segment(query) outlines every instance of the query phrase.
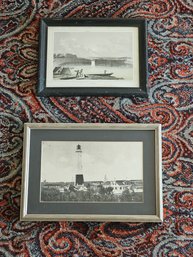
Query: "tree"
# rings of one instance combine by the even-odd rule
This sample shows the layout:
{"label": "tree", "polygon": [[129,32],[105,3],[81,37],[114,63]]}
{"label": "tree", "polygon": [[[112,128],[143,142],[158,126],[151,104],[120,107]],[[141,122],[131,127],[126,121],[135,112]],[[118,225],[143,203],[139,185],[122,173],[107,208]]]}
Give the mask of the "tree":
{"label": "tree", "polygon": [[122,193],[121,197],[120,195],[120,200],[123,201],[132,201],[132,194],[131,194],[129,189],[127,187]]}
{"label": "tree", "polygon": [[103,187],[105,186],[99,185],[98,189],[99,187],[99,194],[103,196],[105,195],[106,191],[107,190]]}
{"label": "tree", "polygon": [[59,201],[60,199],[60,191],[56,188],[46,188],[48,189],[43,188],[41,194],[41,199],[45,201]]}
{"label": "tree", "polygon": [[108,195],[113,193],[113,187],[108,187],[107,189],[106,187],[106,192]]}

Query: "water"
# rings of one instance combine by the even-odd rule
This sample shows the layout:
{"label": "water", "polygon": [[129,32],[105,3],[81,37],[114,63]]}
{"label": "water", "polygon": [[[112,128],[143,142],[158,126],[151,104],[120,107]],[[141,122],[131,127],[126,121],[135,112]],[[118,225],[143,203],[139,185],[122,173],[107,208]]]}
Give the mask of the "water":
{"label": "water", "polygon": [[[110,73],[114,73],[110,76],[104,76],[98,77],[100,76],[93,76],[88,78],[91,79],[97,79],[106,80],[111,79],[132,80],[133,78],[133,68],[129,66],[118,66],[120,67],[112,66],[114,67],[106,66],[99,66],[81,65],[74,66],[70,65],[72,66],[66,66],[64,67],[68,67],[71,69],[72,75],[76,75],[77,72],[75,71],[83,69],[82,70],[84,75],[93,74],[99,74]],[[61,78],[53,78],[56,79],[56,80]]]}

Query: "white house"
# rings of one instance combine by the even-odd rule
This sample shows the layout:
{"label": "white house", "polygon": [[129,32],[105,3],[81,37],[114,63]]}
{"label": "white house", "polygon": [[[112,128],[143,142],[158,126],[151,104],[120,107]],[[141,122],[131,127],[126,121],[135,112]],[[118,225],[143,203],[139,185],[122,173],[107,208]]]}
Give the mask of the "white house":
{"label": "white house", "polygon": [[103,187],[106,188],[111,187],[113,188],[113,192],[115,195],[119,195],[122,194],[123,191],[127,188],[128,188],[128,185],[124,184],[124,182],[122,181],[107,181],[103,183]]}

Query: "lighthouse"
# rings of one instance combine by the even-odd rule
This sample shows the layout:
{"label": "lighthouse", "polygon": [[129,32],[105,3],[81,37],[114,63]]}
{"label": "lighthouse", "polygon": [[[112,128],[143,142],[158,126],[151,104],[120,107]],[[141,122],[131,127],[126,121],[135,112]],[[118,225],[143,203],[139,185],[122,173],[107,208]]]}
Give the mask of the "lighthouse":
{"label": "lighthouse", "polygon": [[77,163],[77,172],[75,180],[75,184],[76,186],[79,185],[83,185],[84,183],[84,178],[82,172],[83,172],[82,163],[82,149],[80,144],[79,143],[76,147]]}

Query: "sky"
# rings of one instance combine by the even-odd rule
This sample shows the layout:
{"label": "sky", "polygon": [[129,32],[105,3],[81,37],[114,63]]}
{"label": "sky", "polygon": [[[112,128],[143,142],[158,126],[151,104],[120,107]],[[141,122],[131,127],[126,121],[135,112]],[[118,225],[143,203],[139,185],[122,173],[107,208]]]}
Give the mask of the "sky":
{"label": "sky", "polygon": [[75,54],[79,57],[89,58],[96,57],[132,57],[132,32],[95,32],[89,31],[91,32],[54,32],[54,53],[57,54],[59,53],[66,54],[66,53]]}
{"label": "sky", "polygon": [[93,181],[104,180],[105,174],[108,180],[120,180],[125,179],[129,180],[136,179],[143,179],[143,142],[101,142],[71,141],[43,141],[42,144],[41,167],[41,181],[54,182],[74,182],[75,178],[75,175],[79,173],[78,168],[78,157],[76,151],[77,144],[80,144],[82,149],[82,171],[85,181]]}

